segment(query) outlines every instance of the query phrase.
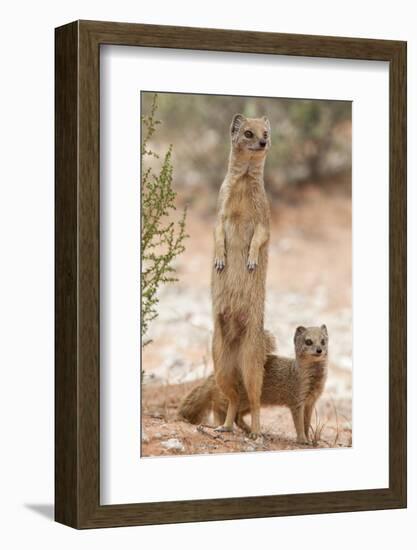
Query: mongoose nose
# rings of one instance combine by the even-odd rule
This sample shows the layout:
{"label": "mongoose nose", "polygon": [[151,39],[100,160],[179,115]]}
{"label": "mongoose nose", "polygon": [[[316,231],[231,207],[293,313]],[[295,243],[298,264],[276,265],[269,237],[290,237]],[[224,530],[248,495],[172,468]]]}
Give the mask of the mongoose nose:
{"label": "mongoose nose", "polygon": [[267,142],[265,140],[261,140],[260,139],[259,144],[261,147],[265,147]]}
{"label": "mongoose nose", "polygon": [[322,349],[321,348],[317,348],[316,351],[319,355],[320,354],[322,353]]}

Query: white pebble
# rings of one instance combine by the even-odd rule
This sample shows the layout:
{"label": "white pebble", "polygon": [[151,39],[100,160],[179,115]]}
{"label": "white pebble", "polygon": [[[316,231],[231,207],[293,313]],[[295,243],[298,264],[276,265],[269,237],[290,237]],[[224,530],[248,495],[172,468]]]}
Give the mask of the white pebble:
{"label": "white pebble", "polygon": [[166,449],[183,451],[184,447],[181,442],[177,439],[173,438],[161,443],[163,447],[167,448]]}

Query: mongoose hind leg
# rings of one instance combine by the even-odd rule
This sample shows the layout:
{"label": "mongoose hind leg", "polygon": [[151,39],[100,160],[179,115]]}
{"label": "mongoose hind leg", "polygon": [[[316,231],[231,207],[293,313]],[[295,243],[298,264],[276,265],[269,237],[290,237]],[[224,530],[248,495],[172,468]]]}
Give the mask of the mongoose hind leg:
{"label": "mongoose hind leg", "polygon": [[259,353],[258,349],[254,348],[251,338],[246,338],[242,351],[241,357],[242,365],[242,375],[243,381],[248,397],[251,415],[251,423],[250,438],[255,439],[261,435],[260,416],[260,407],[264,368],[264,362],[265,358],[263,353]]}
{"label": "mongoose hind leg", "polygon": [[235,390],[229,386],[227,392],[223,390],[229,399],[226,417],[224,423],[216,428],[216,431],[223,432],[233,432],[234,424],[239,406],[239,395],[237,390]]}
{"label": "mongoose hind leg", "polygon": [[238,412],[236,420],[236,423],[239,428],[247,434],[248,434],[251,432],[251,428],[246,422],[243,417],[244,415],[240,412]]}
{"label": "mongoose hind leg", "polygon": [[237,351],[236,346],[223,335],[228,333],[231,324],[219,315],[215,322],[213,338],[213,358],[216,384],[227,399],[227,410],[226,417],[223,424],[217,427],[217,431],[223,431],[232,432],[240,400],[238,385],[237,364]]}
{"label": "mongoose hind leg", "polygon": [[[231,368],[229,363],[229,365],[223,367],[220,365],[216,371],[216,381],[217,385],[226,398],[227,400],[227,411],[225,417],[223,416],[224,420],[223,424],[219,425],[217,429],[219,431],[223,431],[232,432],[236,416],[238,411],[240,398],[236,378],[235,369]],[[217,414],[218,418],[220,419],[222,415]]]}
{"label": "mongoose hind leg", "polygon": [[217,427],[224,424],[224,423],[226,416],[225,412],[217,408],[213,408],[213,423],[215,427]]}

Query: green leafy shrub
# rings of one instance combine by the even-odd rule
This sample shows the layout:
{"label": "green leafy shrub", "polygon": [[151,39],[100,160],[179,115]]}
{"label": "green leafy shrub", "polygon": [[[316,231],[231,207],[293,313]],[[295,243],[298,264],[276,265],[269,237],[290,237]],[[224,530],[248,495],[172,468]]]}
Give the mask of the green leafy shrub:
{"label": "green leafy shrub", "polygon": [[186,208],[178,221],[169,220],[169,215],[176,210],[175,202],[176,194],[172,186],[173,175],[172,154],[172,144],[164,156],[157,174],[152,166],[147,166],[150,157],[160,159],[158,155],[150,148],[149,143],[153,137],[160,122],[156,120],[157,102],[157,94],[154,94],[149,116],[142,116],[142,135],[141,156],[142,166],[141,189],[142,204],[141,209],[141,244],[142,262],[141,285],[142,310],[141,321],[142,344],[146,345],[149,341],[144,341],[143,337],[147,332],[150,322],[157,317],[158,290],[161,284],[178,281],[174,274],[173,260],[185,250],[184,241],[189,236],[185,234]]}

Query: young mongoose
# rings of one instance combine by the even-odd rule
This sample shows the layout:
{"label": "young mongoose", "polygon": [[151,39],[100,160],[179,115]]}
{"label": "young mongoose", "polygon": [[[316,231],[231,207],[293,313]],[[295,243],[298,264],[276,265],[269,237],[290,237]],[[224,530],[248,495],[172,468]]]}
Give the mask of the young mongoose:
{"label": "young mongoose", "polygon": [[214,235],[214,266],[212,276],[212,291],[214,330],[212,350],[216,382],[228,400],[227,412],[223,425],[217,429],[224,431],[232,431],[239,404],[239,380],[242,379],[247,392],[251,416],[251,437],[256,438],[260,433],[260,400],[265,359],[264,310],[267,261],[267,246],[269,239],[269,207],[264,188],[263,174],[266,155],[271,143],[269,122],[267,118],[247,118],[238,113],[233,118],[231,126],[231,149],[227,173],[219,193],[217,218]]}
{"label": "young mongoose", "polygon": [[[297,441],[305,444],[308,440],[312,413],[315,404],[322,392],[327,378],[328,350],[328,333],[326,325],[319,327],[298,327],[294,335],[295,355],[293,359],[270,354],[266,358],[261,398],[261,404],[265,406],[272,405],[280,405],[287,406],[291,411],[297,435]],[[179,412],[180,417],[194,424],[200,424],[208,412],[212,410],[217,421],[221,421],[226,417],[227,401],[216,384],[214,375],[210,375],[207,379],[192,390],[182,401]],[[249,412],[250,406],[247,394],[241,383],[239,407],[235,423],[242,429],[246,431],[250,430],[243,418],[245,414]]]}

